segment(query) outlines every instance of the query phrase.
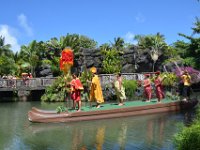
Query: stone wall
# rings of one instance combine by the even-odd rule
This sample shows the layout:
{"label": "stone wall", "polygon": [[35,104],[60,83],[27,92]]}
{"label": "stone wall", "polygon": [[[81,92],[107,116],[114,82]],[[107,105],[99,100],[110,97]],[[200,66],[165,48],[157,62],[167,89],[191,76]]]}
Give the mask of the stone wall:
{"label": "stone wall", "polygon": [[[151,51],[148,49],[144,50],[140,50],[137,46],[133,45],[131,47],[124,49],[123,54],[121,54],[122,69],[121,72],[124,73],[133,73],[152,72],[153,70],[153,61],[149,53]],[[84,68],[88,69],[94,66],[98,69],[98,74],[102,74],[104,73],[102,67],[103,56],[102,55],[100,49],[91,49],[81,48],[78,55],[77,54],[74,61],[74,65],[72,69],[72,72],[81,72],[85,69]],[[155,64],[154,71],[160,70],[161,71],[169,72],[173,71],[173,69],[177,67],[174,63],[168,63],[164,67],[163,62],[168,58],[161,54]],[[52,74],[51,67],[50,65],[45,65],[36,70],[37,77],[48,77],[57,76]],[[182,66],[182,65],[181,61],[177,62],[178,66]]]}
{"label": "stone wall", "polygon": [[[149,54],[149,50],[146,50],[140,51],[137,46],[132,46],[132,47],[125,49],[123,54],[121,56],[122,64],[122,68],[121,72],[124,73],[133,73],[148,72],[152,72],[153,66],[153,62],[150,55]],[[83,68],[89,68],[93,66],[95,66],[97,69],[99,74],[105,73],[102,70],[102,65],[103,57],[100,51],[100,49],[87,49],[81,48],[78,57],[75,58],[75,64],[73,68],[73,71],[77,71],[81,72],[85,69]],[[162,63],[164,61],[164,57],[161,55],[155,65],[155,70],[163,70]]]}

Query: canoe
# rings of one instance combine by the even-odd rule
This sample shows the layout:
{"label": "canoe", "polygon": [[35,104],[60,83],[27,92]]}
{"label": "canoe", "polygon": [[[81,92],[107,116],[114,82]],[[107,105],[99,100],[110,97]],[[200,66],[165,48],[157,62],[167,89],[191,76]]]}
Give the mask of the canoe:
{"label": "canoe", "polygon": [[130,102],[125,102],[125,105],[121,106],[119,106],[115,104],[103,104],[98,110],[97,108],[88,106],[82,107],[82,109],[80,112],[74,111],[70,111],[70,110],[65,112],[59,113],[53,110],[44,110],[33,107],[28,113],[28,117],[29,121],[33,122],[44,123],[48,123],[69,122],[84,121],[102,119],[106,119],[131,116],[142,115],[153,114],[165,112],[172,112],[190,109],[194,107],[198,104],[198,100],[197,99],[193,99],[189,101],[180,101],[166,100],[162,100],[162,103],[157,103],[153,101],[149,102],[135,101]]}

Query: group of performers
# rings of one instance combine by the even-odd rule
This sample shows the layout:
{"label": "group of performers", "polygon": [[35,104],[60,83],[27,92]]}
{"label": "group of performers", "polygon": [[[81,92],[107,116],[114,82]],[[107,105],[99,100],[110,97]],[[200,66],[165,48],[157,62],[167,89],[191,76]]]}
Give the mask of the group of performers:
{"label": "group of performers", "polygon": [[[188,101],[190,99],[191,83],[191,77],[186,69],[184,72],[183,70],[180,77],[181,81],[180,82],[183,87],[181,90],[182,91],[178,94],[181,96],[183,96],[183,101]],[[160,72],[158,71],[156,72],[155,73],[155,77],[154,81],[156,96],[158,100],[158,102],[159,104],[164,97],[164,91],[162,83],[165,78],[167,77],[166,75],[161,78],[160,76]],[[146,102],[150,102],[150,100],[152,97],[152,91],[151,82],[149,78],[150,76],[150,74],[145,74],[145,78],[143,82],[144,92],[146,98]]]}
{"label": "group of performers", "polygon": [[[156,94],[157,100],[158,98],[158,103],[159,103],[162,101],[160,100],[164,98],[164,94],[162,82],[166,77],[165,75],[162,79],[160,76],[160,72],[158,71],[156,72],[155,73],[155,78],[154,82]],[[143,82],[144,92],[146,98],[146,102],[150,102],[150,101],[152,97],[152,91],[151,82],[149,76],[150,78],[150,74],[145,74],[145,76],[144,74],[145,78]]]}
{"label": "group of performers", "polygon": [[[92,79],[90,82],[89,80],[86,82],[89,82],[91,86],[90,87],[90,98],[89,96],[90,102],[91,102],[95,101],[97,105],[96,104],[96,108],[100,108],[100,104],[104,102],[102,90],[100,81],[98,75],[95,73],[97,73],[97,69],[94,67],[93,66],[90,70],[92,74]],[[78,110],[76,111],[81,111],[81,90],[83,90],[83,86],[80,80],[76,74],[72,74],[73,79],[72,80],[70,83],[71,89],[71,98],[73,101],[73,109],[77,108],[76,107],[77,102],[78,104]]]}
{"label": "group of performers", "polygon": [[[89,80],[86,82],[90,83],[90,93],[89,98],[90,102],[96,102],[96,108],[100,108],[102,103],[104,102],[104,100],[101,85],[100,80],[97,74],[97,69],[93,66],[90,70],[92,74],[92,79],[90,82]],[[76,108],[76,104],[78,104],[78,110],[76,111],[81,111],[81,90],[83,90],[83,86],[80,80],[76,74],[72,74],[72,81],[70,82],[71,88],[71,98],[73,101],[73,106],[74,110]],[[125,90],[125,89],[122,83],[122,77],[120,73],[119,73],[117,74],[116,75],[116,79],[113,85],[119,104],[117,105],[121,106],[124,105],[124,100],[126,99]],[[163,81],[167,76],[160,77],[160,72],[158,71],[156,72],[155,73],[155,77],[154,81],[156,97],[157,97],[158,103],[161,103],[161,101],[164,97],[164,92],[162,83]],[[150,74],[145,74],[144,80],[141,83],[141,85],[144,89],[144,95],[146,99],[145,102],[150,102],[150,101],[152,97],[152,89],[150,77]],[[184,85],[183,92],[184,100],[188,99],[190,95],[190,92],[191,78],[187,71],[184,71],[181,77],[182,80]]]}

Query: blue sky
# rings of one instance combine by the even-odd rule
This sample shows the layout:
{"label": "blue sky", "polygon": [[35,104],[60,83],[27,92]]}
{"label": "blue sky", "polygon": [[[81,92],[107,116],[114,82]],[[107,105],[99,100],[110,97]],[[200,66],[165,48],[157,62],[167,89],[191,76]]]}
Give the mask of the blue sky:
{"label": "blue sky", "polygon": [[170,44],[178,40],[183,40],[177,33],[183,33],[189,35],[192,33],[191,26],[192,28],[195,21],[195,17],[200,17],[200,3],[195,0],[1,0],[0,29],[0,35],[5,36],[6,43],[10,43],[14,52],[18,51],[21,45],[30,43],[33,40],[42,41],[46,41],[53,37],[59,37],[68,33],[72,34],[75,33],[88,36],[98,42],[98,45],[109,42],[113,42],[115,37],[120,37],[124,38],[126,42],[134,43],[133,39],[134,35],[140,34],[144,35],[151,34],[155,34],[159,32],[164,35],[167,43]]}

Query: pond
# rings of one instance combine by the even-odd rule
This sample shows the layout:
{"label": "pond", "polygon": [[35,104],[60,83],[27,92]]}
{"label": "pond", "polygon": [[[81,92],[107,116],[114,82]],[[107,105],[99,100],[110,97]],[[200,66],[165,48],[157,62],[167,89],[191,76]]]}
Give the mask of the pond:
{"label": "pond", "polygon": [[0,103],[0,149],[5,150],[45,150],[43,149],[53,150],[109,150],[107,149],[116,150],[150,149],[155,150],[165,149],[170,150],[174,149],[173,142],[173,135],[178,132],[181,123],[188,121],[188,112],[172,113],[162,113],[153,115],[149,115],[133,117],[121,118],[105,120],[90,121],[71,123],[50,123],[46,124],[42,123],[32,123],[28,121],[27,113],[33,106],[36,107],[46,109],[54,109],[58,106],[64,103],[52,103],[30,102],[8,102],[6,103]]}

